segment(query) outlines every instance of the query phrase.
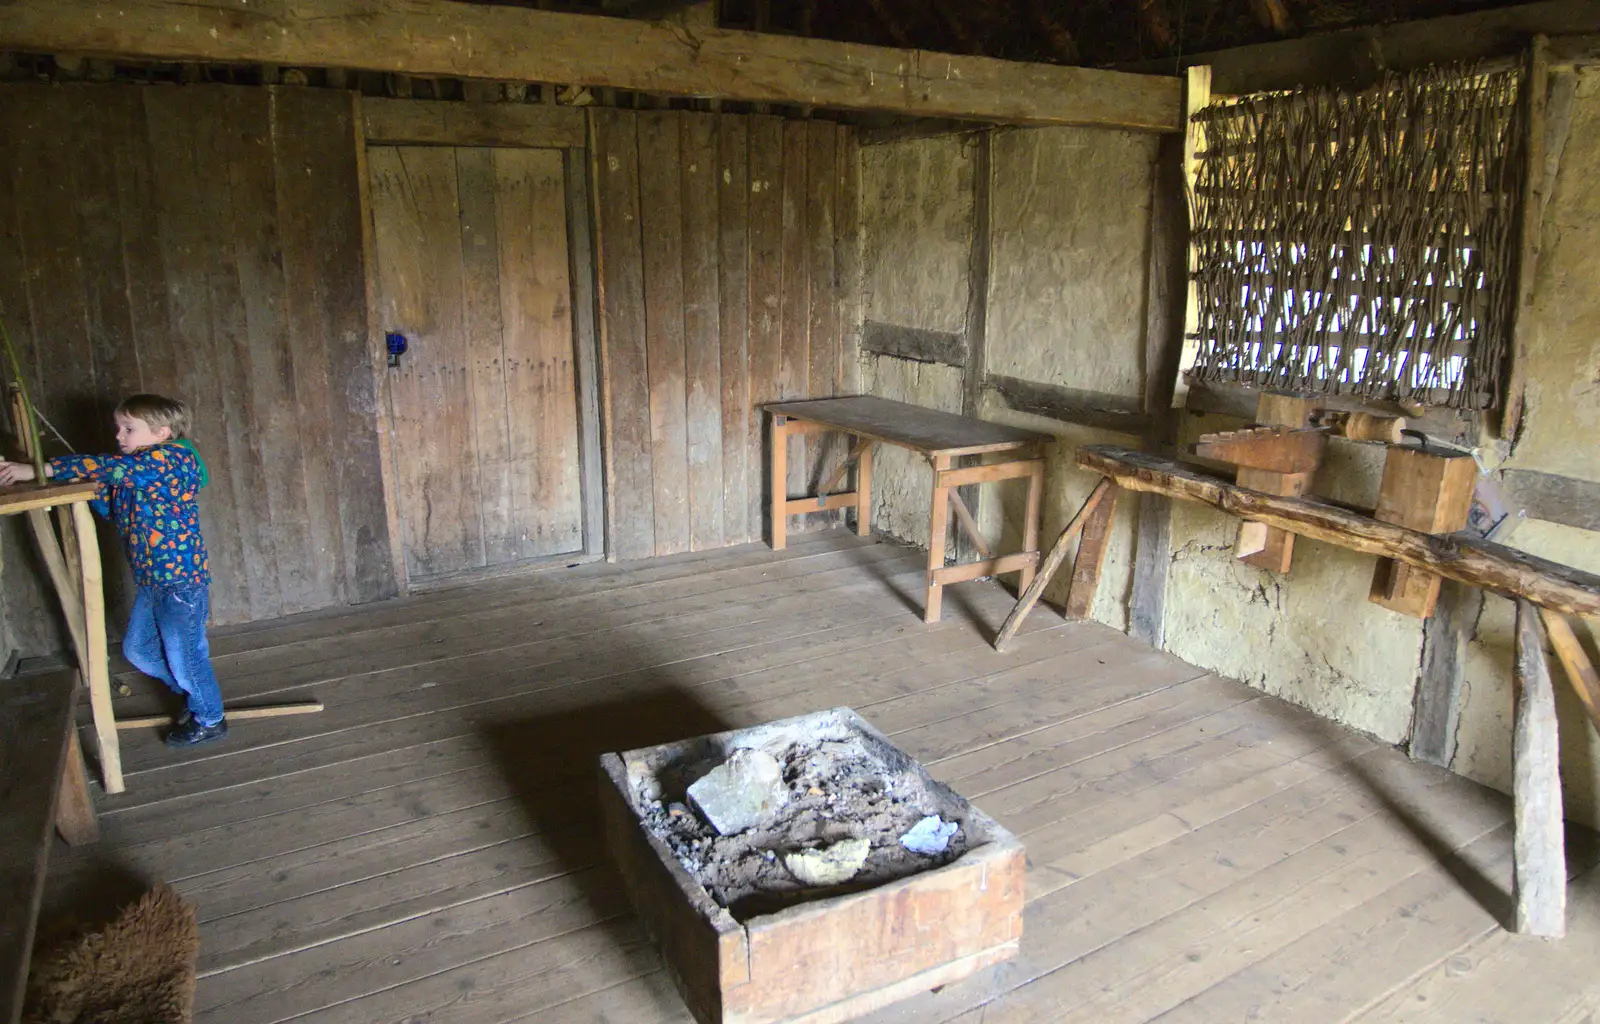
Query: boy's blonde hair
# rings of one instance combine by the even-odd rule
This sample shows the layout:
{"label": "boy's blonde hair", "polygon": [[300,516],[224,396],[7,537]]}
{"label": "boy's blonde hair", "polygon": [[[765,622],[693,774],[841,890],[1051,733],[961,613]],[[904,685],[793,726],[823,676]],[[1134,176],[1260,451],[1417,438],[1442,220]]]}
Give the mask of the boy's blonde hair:
{"label": "boy's blonde hair", "polygon": [[154,394],[142,393],[129,396],[120,403],[115,411],[119,414],[142,421],[152,429],[169,428],[174,440],[186,436],[190,426],[190,414],[187,406],[181,401]]}

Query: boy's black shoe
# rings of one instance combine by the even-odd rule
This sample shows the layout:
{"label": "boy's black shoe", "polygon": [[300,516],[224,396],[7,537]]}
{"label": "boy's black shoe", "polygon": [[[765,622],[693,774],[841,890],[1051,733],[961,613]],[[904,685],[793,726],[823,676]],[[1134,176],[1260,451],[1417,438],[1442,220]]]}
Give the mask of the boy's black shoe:
{"label": "boy's black shoe", "polygon": [[165,737],[165,742],[168,747],[180,749],[194,746],[221,739],[227,735],[227,726],[225,718],[212,726],[204,726],[191,716],[186,716],[181,722],[169,729]]}

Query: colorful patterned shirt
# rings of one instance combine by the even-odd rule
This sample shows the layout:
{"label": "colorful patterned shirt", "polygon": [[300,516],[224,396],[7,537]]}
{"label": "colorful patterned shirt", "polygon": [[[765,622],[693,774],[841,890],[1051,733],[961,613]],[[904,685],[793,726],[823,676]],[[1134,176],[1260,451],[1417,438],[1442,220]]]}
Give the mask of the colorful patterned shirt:
{"label": "colorful patterned shirt", "polygon": [[200,528],[197,494],[203,483],[203,464],[191,447],[173,441],[145,447],[126,455],[69,455],[48,460],[52,478],[59,482],[93,480],[101,486],[91,505],[97,513],[112,523],[123,539],[135,582],[139,587],[210,583],[208,559]]}

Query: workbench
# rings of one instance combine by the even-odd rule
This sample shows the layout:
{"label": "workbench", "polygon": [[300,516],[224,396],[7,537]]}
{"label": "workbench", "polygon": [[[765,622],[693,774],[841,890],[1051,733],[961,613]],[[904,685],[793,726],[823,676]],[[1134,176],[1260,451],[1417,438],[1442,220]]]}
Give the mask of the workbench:
{"label": "workbench", "polygon": [[[787,516],[854,507],[858,535],[869,535],[873,445],[880,443],[895,445],[928,459],[933,471],[924,620],[938,622],[944,585],[1012,572],[1019,573],[1018,588],[1025,589],[1033,578],[1039,559],[1038,541],[1043,483],[1043,444],[1053,439],[1047,435],[873,396],[849,397],[776,403],[765,407],[771,416],[771,545],[775,551],[786,547]],[[980,534],[970,510],[956,487],[1016,479],[1028,480],[1022,550],[996,555]],[[840,432],[852,438],[851,452],[816,495],[792,498],[787,495],[787,452],[789,435]],[[946,538],[951,508],[980,557],[964,564],[946,565]],[[852,462],[857,467],[855,490],[830,493],[842,481]],[[958,459],[987,456],[980,465],[957,466]]]}
{"label": "workbench", "polygon": [[121,793],[124,789],[117,729],[110,690],[102,565],[93,516],[88,506],[99,486],[90,480],[63,484],[24,484],[0,489],[0,516],[26,514],[62,609],[79,662],[79,674],[88,686],[102,780],[107,794]]}
{"label": "workbench", "polygon": [[[1600,730],[1600,677],[1565,616],[1600,616],[1600,576],[1479,538],[1467,531],[1430,534],[1312,498],[1262,492],[1206,470],[1162,455],[1107,445],[1086,445],[1077,452],[1076,465],[1103,478],[1050,551],[1033,586],[1027,587],[994,642],[1000,650],[1015,634],[1051,576],[1062,564],[1070,539],[1083,534],[1074,568],[1073,591],[1091,597],[1099,581],[1101,560],[1088,540],[1096,530],[1105,531],[1119,490],[1148,493],[1203,505],[1266,527],[1381,558],[1506,597],[1516,604],[1513,733],[1513,865],[1514,929],[1521,933],[1557,938],[1565,932],[1566,878],[1555,693],[1545,648],[1552,646],[1591,723]],[[1086,615],[1087,598],[1075,612],[1069,598],[1069,616]]]}

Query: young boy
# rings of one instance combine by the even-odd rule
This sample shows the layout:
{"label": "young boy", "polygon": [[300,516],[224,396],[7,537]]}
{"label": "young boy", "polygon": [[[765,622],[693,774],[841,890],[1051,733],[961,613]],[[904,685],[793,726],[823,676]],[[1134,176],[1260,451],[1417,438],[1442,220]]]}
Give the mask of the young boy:
{"label": "young boy", "polygon": [[[185,748],[219,739],[227,734],[219,685],[210,661],[207,629],[210,575],[198,517],[197,493],[210,477],[193,445],[185,439],[190,417],[184,403],[152,394],[136,394],[124,400],[115,411],[116,439],[122,455],[69,455],[48,460],[45,475],[58,482],[93,480],[101,486],[91,506],[114,525],[123,540],[138,590],[122,646],[127,659],[140,671],[159,680],[187,699],[188,712],[164,737],[169,747]],[[0,485],[35,479],[34,467],[0,460]]]}

